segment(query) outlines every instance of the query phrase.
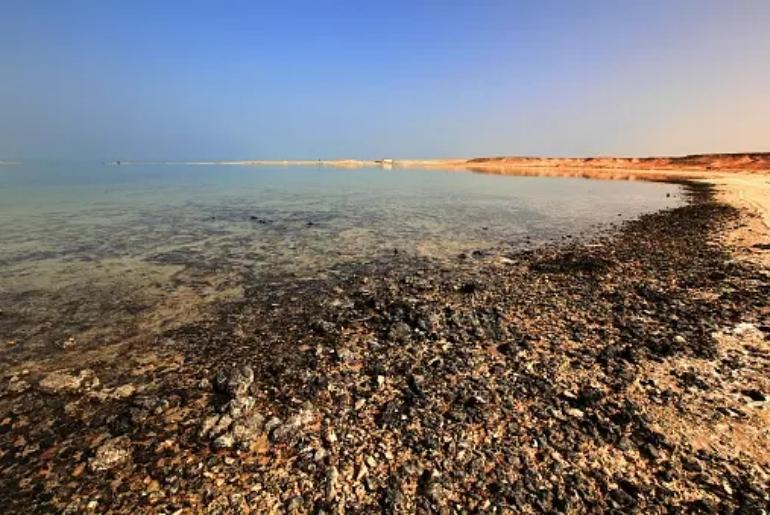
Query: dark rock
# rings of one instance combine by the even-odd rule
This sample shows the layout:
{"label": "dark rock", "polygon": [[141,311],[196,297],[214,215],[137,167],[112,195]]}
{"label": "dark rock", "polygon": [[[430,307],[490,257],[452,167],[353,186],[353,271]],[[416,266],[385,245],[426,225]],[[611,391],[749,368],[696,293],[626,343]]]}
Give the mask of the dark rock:
{"label": "dark rock", "polygon": [[766,396],[758,389],[745,389],[740,392],[745,396],[756,402],[763,402],[766,400]]}

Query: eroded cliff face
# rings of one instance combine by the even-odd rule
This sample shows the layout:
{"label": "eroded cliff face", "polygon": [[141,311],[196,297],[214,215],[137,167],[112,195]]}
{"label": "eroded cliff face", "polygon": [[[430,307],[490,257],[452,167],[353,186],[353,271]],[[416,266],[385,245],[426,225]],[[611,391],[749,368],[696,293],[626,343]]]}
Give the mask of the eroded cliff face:
{"label": "eroded cliff face", "polygon": [[603,168],[618,169],[695,170],[720,170],[765,171],[770,170],[770,152],[754,153],[701,154],[673,157],[653,157],[637,158],[615,157],[563,158],[554,158],[507,156],[469,159],[466,163],[476,166],[533,167]]}

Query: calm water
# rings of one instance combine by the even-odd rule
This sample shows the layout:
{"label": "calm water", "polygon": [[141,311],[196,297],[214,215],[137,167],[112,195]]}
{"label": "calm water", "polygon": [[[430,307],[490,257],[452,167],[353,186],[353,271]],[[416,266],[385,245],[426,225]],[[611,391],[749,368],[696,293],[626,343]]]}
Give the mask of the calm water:
{"label": "calm water", "polygon": [[337,261],[371,257],[395,249],[440,257],[461,251],[532,240],[541,241],[592,230],[600,225],[669,206],[679,203],[679,189],[672,184],[533,177],[509,177],[429,170],[343,169],[307,167],[252,167],[201,165],[153,165],[48,164],[0,167],[0,265],[5,266],[49,260],[77,260],[96,261],[107,258],[128,258],[195,265],[202,261],[235,262],[255,268],[285,269],[300,272],[325,267]]}
{"label": "calm water", "polygon": [[313,276],[340,262],[354,262],[399,252],[452,260],[461,252],[499,247],[530,245],[570,235],[589,234],[610,223],[681,203],[679,187],[670,184],[557,178],[495,176],[453,171],[392,169],[341,169],[313,167],[254,167],[202,165],[107,165],[91,163],[0,165],[0,304],[25,307],[13,323],[41,323],[31,312],[67,306],[75,320],[89,303],[102,302],[85,310],[91,319],[107,309],[96,288],[132,299],[151,287],[166,293],[191,285],[199,294],[216,274],[258,279],[263,272]]}

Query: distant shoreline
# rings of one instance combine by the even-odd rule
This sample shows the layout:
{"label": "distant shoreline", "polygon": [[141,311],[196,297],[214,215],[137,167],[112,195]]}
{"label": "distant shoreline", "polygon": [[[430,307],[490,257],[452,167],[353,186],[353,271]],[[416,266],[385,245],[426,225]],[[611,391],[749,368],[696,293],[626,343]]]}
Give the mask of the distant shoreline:
{"label": "distant shoreline", "polygon": [[748,171],[770,171],[770,152],[754,152],[752,153],[724,153],[653,157],[595,157],[573,158],[548,157],[510,156],[444,159],[382,159],[370,160],[348,159],[288,160],[223,160],[201,161],[148,161],[118,160],[108,163],[114,165],[149,164],[268,166],[324,166],[353,168],[362,167],[394,167],[461,168],[481,171],[488,170],[493,173],[500,173],[510,169],[556,168],[571,169],[675,171],[713,172]]}

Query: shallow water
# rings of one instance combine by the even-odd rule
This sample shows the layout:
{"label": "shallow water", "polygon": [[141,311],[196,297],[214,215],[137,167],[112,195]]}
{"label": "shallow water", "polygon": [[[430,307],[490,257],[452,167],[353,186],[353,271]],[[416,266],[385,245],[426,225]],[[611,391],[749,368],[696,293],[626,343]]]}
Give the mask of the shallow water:
{"label": "shallow water", "polygon": [[[244,276],[257,281],[264,273],[311,277],[339,263],[364,261],[397,252],[440,259],[454,259],[459,252],[529,246],[567,236],[591,235],[609,224],[682,203],[680,188],[672,184],[559,178],[496,176],[454,171],[401,169],[208,165],[108,165],[97,163],[31,163],[0,168],[0,300],[5,306],[0,328],[18,338],[47,332],[31,326],[73,325],[78,330],[127,311],[127,304],[140,311],[185,286],[200,294],[215,287],[214,276],[229,276],[232,284]],[[109,303],[111,294],[126,302]]]}

